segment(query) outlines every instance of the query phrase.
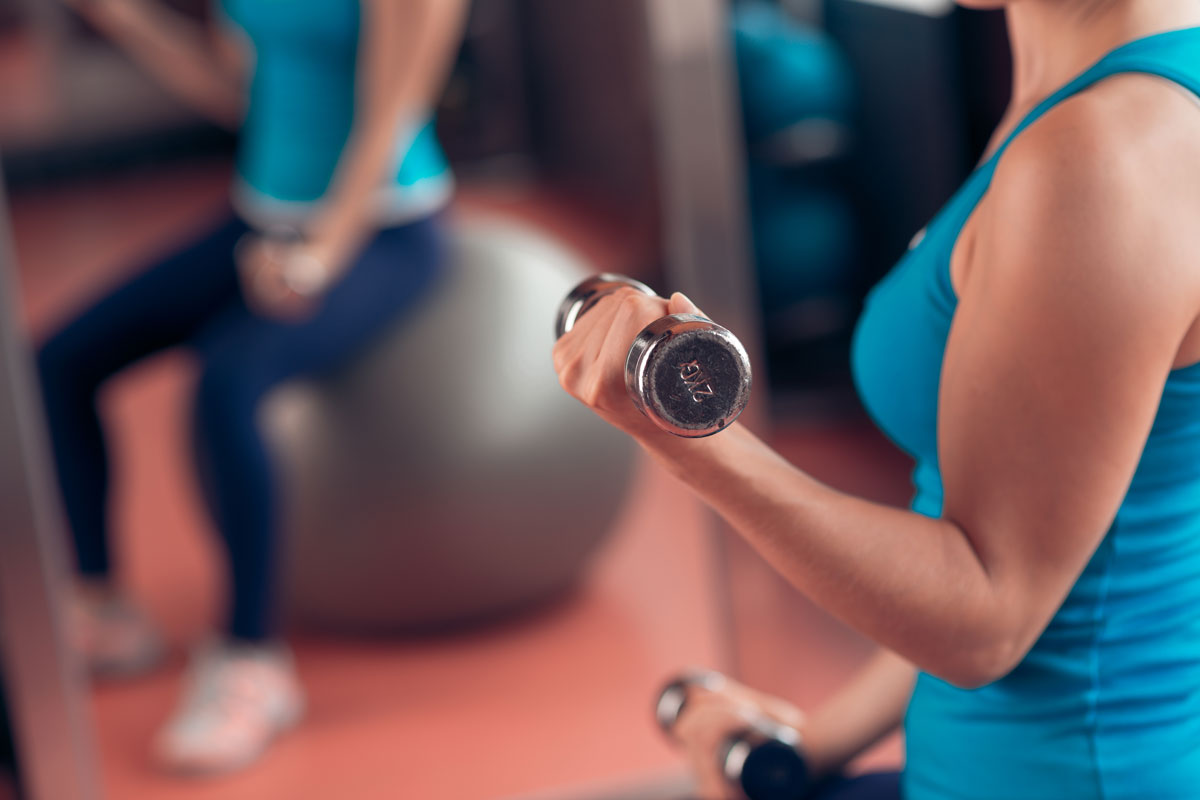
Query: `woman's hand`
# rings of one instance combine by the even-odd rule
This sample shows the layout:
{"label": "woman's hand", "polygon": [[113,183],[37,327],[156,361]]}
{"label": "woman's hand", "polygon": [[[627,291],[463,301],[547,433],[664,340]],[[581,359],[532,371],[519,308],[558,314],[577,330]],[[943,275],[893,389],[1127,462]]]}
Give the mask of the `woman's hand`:
{"label": "woman's hand", "polygon": [[336,279],[336,272],[317,254],[321,251],[313,244],[283,241],[267,237],[249,236],[239,243],[235,256],[244,297],[248,306],[261,315],[283,320],[297,321],[311,316],[318,307],[321,296]]}
{"label": "woman's hand", "polygon": [[765,720],[797,730],[804,738],[805,714],[795,706],[779,698],[764,694],[726,678],[719,689],[711,690],[696,686],[690,688],[686,704],[674,728],[674,733],[686,752],[696,778],[698,796],[704,800],[726,800],[732,796],[720,764],[720,750],[728,739],[743,730]]}
{"label": "woman's hand", "polygon": [[606,421],[642,441],[668,436],[633,406],[626,389],[624,368],[629,349],[636,337],[645,326],[668,314],[701,313],[684,295],[677,293],[667,300],[630,289],[621,289],[600,299],[579,318],[572,329],[558,340],[553,351],[554,366],[563,388]]}

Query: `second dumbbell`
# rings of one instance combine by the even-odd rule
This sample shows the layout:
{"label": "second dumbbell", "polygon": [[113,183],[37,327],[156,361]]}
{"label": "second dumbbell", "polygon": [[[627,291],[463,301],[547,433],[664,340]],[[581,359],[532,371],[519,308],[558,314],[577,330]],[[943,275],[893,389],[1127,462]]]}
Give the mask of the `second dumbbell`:
{"label": "second dumbbell", "polygon": [[[710,320],[694,314],[667,315],[645,327],[636,337],[628,353],[625,366],[626,387],[635,406],[660,428],[677,436],[694,438],[708,436],[723,430],[739,416],[749,399],[752,378],[749,358],[743,346],[731,332]],[[601,274],[585,280],[571,291],[560,306],[555,333],[560,337],[573,328],[577,320],[601,298],[623,288],[630,288],[651,296],[656,294],[642,282],[614,274]]]}
{"label": "second dumbbell", "polygon": [[[762,716],[726,737],[716,753],[717,765],[730,789],[750,800],[801,800],[811,788],[809,766],[801,751],[799,732]],[[659,694],[655,704],[655,718],[664,732],[674,739],[676,724],[690,700],[696,692],[721,692],[726,683],[724,676],[714,671],[695,671],[681,675],[666,685]]]}

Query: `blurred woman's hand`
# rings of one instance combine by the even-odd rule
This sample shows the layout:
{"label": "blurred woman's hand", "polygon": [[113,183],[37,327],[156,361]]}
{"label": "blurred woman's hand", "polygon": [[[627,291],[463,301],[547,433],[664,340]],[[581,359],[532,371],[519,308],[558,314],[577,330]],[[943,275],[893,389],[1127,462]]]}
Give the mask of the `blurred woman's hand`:
{"label": "blurred woman's hand", "polygon": [[334,281],[336,275],[312,250],[309,245],[264,237],[248,236],[238,244],[236,258],[244,299],[251,309],[263,316],[284,320],[297,321],[311,316],[319,305],[320,297]]}
{"label": "blurred woman's hand", "polygon": [[698,796],[704,800],[729,800],[738,796],[732,792],[722,772],[719,749],[735,734],[765,720],[797,730],[804,736],[805,716],[801,710],[782,699],[758,692],[727,678],[720,688],[715,690],[694,686],[690,688],[686,704],[674,727],[674,733],[686,753],[696,779]]}
{"label": "blurred woman's hand", "polygon": [[621,289],[601,298],[575,322],[574,327],[556,342],[553,352],[554,367],[563,388],[607,422],[639,439],[668,436],[636,409],[627,394],[624,369],[629,349],[636,337],[645,326],[668,314],[686,313],[699,314],[699,310],[682,294],[676,293],[669,300],[652,296],[630,289]]}

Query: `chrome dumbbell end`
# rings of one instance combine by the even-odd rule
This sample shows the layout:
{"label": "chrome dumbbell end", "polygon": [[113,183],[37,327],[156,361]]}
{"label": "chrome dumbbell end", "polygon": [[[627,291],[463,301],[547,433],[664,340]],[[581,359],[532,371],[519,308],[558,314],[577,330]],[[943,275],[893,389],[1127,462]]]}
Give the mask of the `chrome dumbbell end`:
{"label": "chrome dumbbell end", "polygon": [[718,433],[737,419],[748,403],[752,386],[752,375],[749,357],[741,343],[730,331],[706,318],[690,314],[668,315],[650,324],[639,333],[630,349],[625,366],[626,388],[635,405],[662,430],[680,437],[699,438]]}
{"label": "chrome dumbbell end", "polygon": [[[750,360],[743,346],[730,331],[706,318],[692,314],[674,314],[658,319],[640,331],[630,348],[625,365],[626,388],[634,405],[660,429],[680,437],[698,438],[718,433],[737,419],[748,402],[752,383]],[[623,288],[631,288],[653,297],[654,291],[641,282],[611,273],[604,273],[585,280],[573,289],[560,305],[556,321],[556,334],[561,337],[602,297]]]}
{"label": "chrome dumbbell end", "polygon": [[695,669],[680,674],[667,683],[659,692],[655,706],[655,718],[663,732],[669,736],[674,736],[674,727],[686,704],[690,692],[694,689],[717,691],[725,684],[725,678],[721,673],[711,670]]}

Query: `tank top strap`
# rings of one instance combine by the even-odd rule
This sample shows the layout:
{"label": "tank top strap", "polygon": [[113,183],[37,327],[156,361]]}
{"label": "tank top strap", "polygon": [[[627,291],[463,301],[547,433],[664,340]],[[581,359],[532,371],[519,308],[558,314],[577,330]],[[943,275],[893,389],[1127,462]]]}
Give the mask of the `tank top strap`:
{"label": "tank top strap", "polygon": [[1104,79],[1118,74],[1135,73],[1150,74],[1175,83],[1200,98],[1200,28],[1187,28],[1153,35],[1130,42],[1111,51],[1091,67],[1036,105],[1019,123],[996,150],[988,160],[989,172],[1013,140],[1038,119],[1055,106]]}
{"label": "tank top strap", "polygon": [[1000,159],[1011,143],[1032,124],[1056,105],[1110,76],[1126,73],[1151,74],[1173,82],[1200,97],[1200,27],[1166,32],[1135,40],[1112,50],[1089,68],[1040,102],[1026,115],[987,159],[979,164],[930,224],[918,237],[919,241],[928,243],[926,250],[935,254],[936,269],[932,273],[935,283],[935,295],[950,312],[958,302],[952,283],[950,264],[954,248],[965,224],[988,189]]}

